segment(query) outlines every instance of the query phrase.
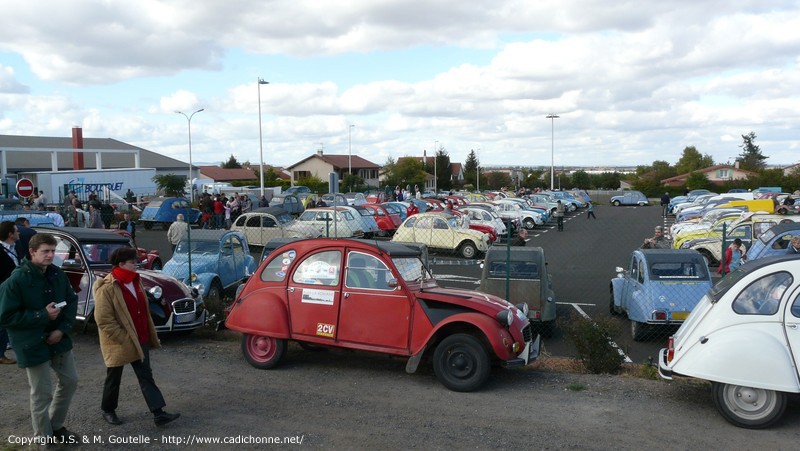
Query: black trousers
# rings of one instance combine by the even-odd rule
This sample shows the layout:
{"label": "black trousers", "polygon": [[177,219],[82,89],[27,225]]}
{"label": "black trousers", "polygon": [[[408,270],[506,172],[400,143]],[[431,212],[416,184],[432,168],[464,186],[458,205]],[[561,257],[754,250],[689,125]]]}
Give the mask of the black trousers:
{"label": "black trousers", "polygon": [[558,218],[557,216],[557,230],[561,231],[564,227],[564,220],[563,216],[559,216]]}
{"label": "black trousers", "polygon": [[[150,411],[153,412],[164,407],[166,405],[161,392],[155,383],[150,365],[149,352],[149,347],[143,344],[144,359],[135,361],[131,363],[133,369],[138,380],[140,388]],[[124,366],[107,368],[107,375],[105,380],[101,408],[105,412],[114,412],[118,406],[119,392]]]}

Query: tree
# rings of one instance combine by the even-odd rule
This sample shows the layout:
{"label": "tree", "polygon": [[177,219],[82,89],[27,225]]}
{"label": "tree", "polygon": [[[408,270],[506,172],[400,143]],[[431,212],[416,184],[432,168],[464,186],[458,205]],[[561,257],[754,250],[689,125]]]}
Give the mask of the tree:
{"label": "tree", "polygon": [[686,146],[684,149],[681,157],[675,165],[675,175],[681,174],[685,174],[714,165],[713,159],[709,154],[701,155],[700,152],[693,146]]}
{"label": "tree", "polygon": [[766,165],[765,161],[768,157],[764,156],[761,152],[759,146],[754,143],[756,136],[752,130],[748,135],[742,135],[743,141],[742,145],[738,146],[742,148],[742,152],[737,160],[740,164],[740,168],[745,170],[756,171],[763,169]]}
{"label": "tree", "polygon": [[464,178],[465,184],[472,184],[474,187],[476,184],[477,178],[477,169],[480,163],[474,150],[471,150],[464,164]]}
{"label": "tree", "polygon": [[435,154],[435,166],[436,172],[435,176],[437,180],[436,187],[441,190],[450,190],[452,185],[451,180],[452,168],[451,170],[449,154],[445,151],[443,147],[440,147]]}
{"label": "tree", "polygon": [[186,187],[186,177],[173,174],[154,175],[152,179],[156,184],[159,191],[163,191],[166,196],[175,197],[184,195],[184,191]]}
{"label": "tree", "polygon": [[424,187],[426,178],[429,174],[423,170],[422,162],[414,158],[404,158],[393,165],[391,173],[387,174],[386,184],[392,187],[397,186],[405,187],[406,185]]}
{"label": "tree", "polygon": [[496,190],[505,187],[511,186],[512,182],[510,175],[508,173],[499,171],[492,171],[485,174],[486,176],[488,186],[485,187],[487,188]]}
{"label": "tree", "polygon": [[702,189],[707,189],[712,190],[716,187],[709,181],[705,172],[694,171],[687,178],[686,182],[686,186],[689,190]]}
{"label": "tree", "polygon": [[572,174],[572,185],[578,188],[586,189],[590,188],[591,182],[589,175],[585,170],[579,170]]}
{"label": "tree", "polygon": [[366,187],[362,178],[354,174],[346,173],[340,182],[340,190],[344,192],[345,188],[348,192],[359,191],[359,192],[365,190]]}
{"label": "tree", "polygon": [[307,177],[303,177],[297,180],[297,185],[302,186],[306,186],[314,193],[327,193],[329,190],[328,182],[323,180],[318,177],[314,176],[309,176]]}
{"label": "tree", "polygon": [[242,166],[237,160],[234,155],[231,154],[231,155],[228,161],[221,164],[222,169],[223,168],[230,169],[237,169],[242,168]]}

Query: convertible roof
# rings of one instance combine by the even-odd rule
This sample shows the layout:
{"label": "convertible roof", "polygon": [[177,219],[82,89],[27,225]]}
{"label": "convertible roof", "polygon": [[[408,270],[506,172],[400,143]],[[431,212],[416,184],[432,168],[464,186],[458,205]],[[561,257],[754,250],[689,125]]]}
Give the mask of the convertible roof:
{"label": "convertible roof", "polygon": [[649,263],[658,262],[665,262],[688,261],[698,260],[702,261],[703,257],[698,251],[691,249],[639,249],[638,251],[643,253]]}
{"label": "convertible roof", "polygon": [[99,229],[75,227],[58,227],[36,226],[32,228],[40,233],[57,232],[65,232],[73,236],[79,241],[98,241],[115,242],[130,243],[129,238],[123,236],[116,233],[109,229]]}

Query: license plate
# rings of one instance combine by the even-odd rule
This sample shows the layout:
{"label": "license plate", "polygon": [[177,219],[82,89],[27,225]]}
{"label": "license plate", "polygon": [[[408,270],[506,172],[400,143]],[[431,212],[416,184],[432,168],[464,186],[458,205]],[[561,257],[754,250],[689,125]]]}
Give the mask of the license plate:
{"label": "license plate", "polygon": [[189,315],[176,315],[175,318],[175,322],[178,323],[186,323],[191,321],[191,316]]}
{"label": "license plate", "polygon": [[672,312],[671,315],[671,319],[674,320],[684,320],[688,317],[689,313],[690,312]]}

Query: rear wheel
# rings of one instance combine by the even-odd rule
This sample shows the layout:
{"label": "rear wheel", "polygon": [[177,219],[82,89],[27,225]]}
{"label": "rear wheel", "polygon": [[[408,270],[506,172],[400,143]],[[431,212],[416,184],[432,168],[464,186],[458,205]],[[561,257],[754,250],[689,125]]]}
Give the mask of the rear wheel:
{"label": "rear wheel", "polygon": [[529,230],[533,230],[535,227],[535,223],[533,219],[531,218],[525,218],[523,221],[523,225],[525,229]]}
{"label": "rear wheel", "polygon": [[630,320],[631,326],[631,334],[634,341],[642,341],[645,339],[646,329],[646,324],[634,320]]}
{"label": "rear wheel", "polygon": [[715,406],[724,418],[736,426],[754,429],[767,427],[779,420],[786,408],[786,396],[785,392],[713,382],[712,393]]}
{"label": "rear wheel", "polygon": [[222,286],[218,280],[213,280],[205,297],[205,302],[214,305],[220,305],[222,298]]}
{"label": "rear wheel", "polygon": [[487,381],[490,374],[490,360],[485,348],[476,337],[466,334],[454,334],[443,339],[436,348],[434,354],[433,367],[438,380],[446,387],[451,390],[461,392],[473,391],[481,387]]}
{"label": "rear wheel", "polygon": [[247,362],[255,368],[264,369],[270,369],[278,365],[285,355],[287,345],[286,340],[248,334],[243,334],[241,341],[241,346],[243,354]]}
{"label": "rear wheel", "polygon": [[469,259],[475,258],[477,254],[477,248],[473,243],[469,241],[465,241],[460,247],[460,253],[462,257]]}

